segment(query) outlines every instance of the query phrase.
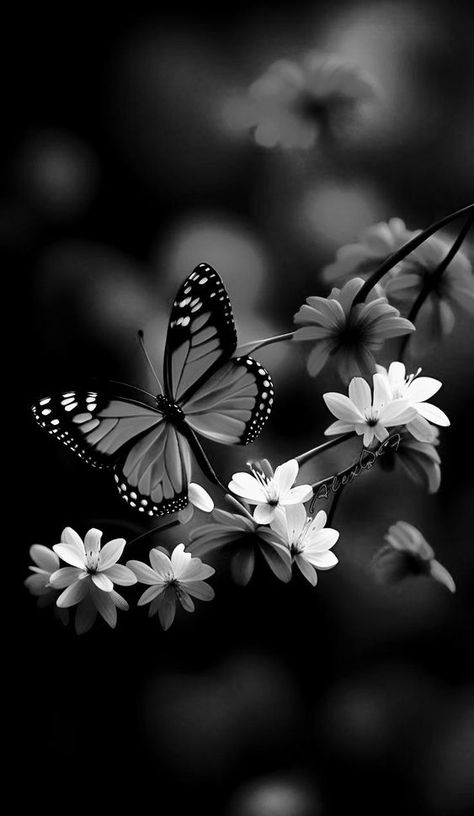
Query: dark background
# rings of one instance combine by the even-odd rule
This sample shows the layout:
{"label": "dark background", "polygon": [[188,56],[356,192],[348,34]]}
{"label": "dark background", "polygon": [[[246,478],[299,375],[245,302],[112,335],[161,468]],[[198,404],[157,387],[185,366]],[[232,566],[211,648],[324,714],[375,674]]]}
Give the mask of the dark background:
{"label": "dark background", "polygon": [[[412,228],[422,227],[474,198],[472,14],[466,3],[255,3],[233,7],[159,10],[20,9],[6,28],[0,236],[5,280],[13,283],[13,296],[5,300],[5,367],[15,388],[7,387],[5,434],[15,445],[4,466],[14,493],[6,514],[13,522],[12,540],[5,540],[6,569],[14,552],[14,596],[3,625],[15,644],[6,670],[18,693],[4,704],[14,716],[15,758],[24,806],[122,807],[128,795],[135,805],[186,813],[190,807],[232,816],[316,816],[362,809],[366,813],[468,814],[474,807],[473,595],[472,486],[472,323],[460,314],[452,337],[422,361],[424,370],[445,383],[437,402],[451,417],[452,427],[442,433],[443,478],[440,493],[430,497],[400,474],[365,473],[346,493],[337,514],[339,565],[312,588],[297,574],[289,587],[281,584],[260,564],[248,589],[233,586],[223,557],[214,558],[216,600],[187,616],[183,611],[167,634],[139,608],[121,614],[115,632],[100,623],[81,639],[54,619],[52,609],[38,610],[22,586],[32,542],[53,546],[66,524],[83,533],[92,526],[130,538],[144,529],[118,498],[109,477],[85,469],[35,427],[28,411],[31,400],[99,375],[151,386],[134,333],[144,327],[152,357],[159,366],[169,305],[181,280],[203,259],[217,267],[229,289],[241,341],[290,330],[293,314],[307,295],[327,293],[319,271],[366,225],[398,214]],[[356,60],[376,75],[386,92],[384,113],[357,136],[297,154],[263,150],[226,126],[226,101],[248,84],[273,60],[317,46]],[[272,419],[251,452],[279,462],[319,443],[329,419],[320,395],[339,386],[333,371],[311,381],[300,349],[277,346],[260,353],[276,384],[277,401]],[[457,582],[456,597],[422,579],[385,591],[374,585],[368,567],[388,525],[401,518],[419,526]],[[243,465],[249,451],[206,446],[224,480]],[[346,464],[348,453],[337,451],[307,468],[305,477],[317,479]],[[186,536],[186,529],[159,539],[168,544]],[[128,556],[146,558],[149,542]]]}

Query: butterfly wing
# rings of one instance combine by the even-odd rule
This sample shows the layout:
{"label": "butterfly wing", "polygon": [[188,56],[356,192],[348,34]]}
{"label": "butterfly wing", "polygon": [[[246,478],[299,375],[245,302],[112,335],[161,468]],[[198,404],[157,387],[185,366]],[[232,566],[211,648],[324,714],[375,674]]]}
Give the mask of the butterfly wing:
{"label": "butterfly wing", "polygon": [[33,413],[38,423],[84,461],[97,468],[114,468],[114,475],[120,495],[130,506],[150,515],[163,515],[183,508],[188,504],[187,489],[191,472],[191,465],[188,441],[163,416],[161,412],[145,403],[130,399],[104,396],[95,391],[71,391],[39,400],[33,407]]}
{"label": "butterfly wing", "polygon": [[133,508],[150,516],[160,516],[175,512],[186,507],[188,500],[188,486],[191,476],[191,460],[188,440],[171,423],[165,421],[157,425],[128,450],[127,454],[115,469],[115,478],[120,495]]}
{"label": "butterfly wing", "polygon": [[254,441],[262,429],[271,412],[274,396],[273,383],[266,369],[251,357],[240,357],[228,360],[200,386],[183,406],[187,424],[197,433],[214,441],[224,444],[248,444]]}
{"label": "butterfly wing", "polygon": [[204,263],[197,266],[180,287],[172,307],[165,350],[164,367],[165,390],[169,398],[181,404],[189,399],[203,381],[209,378],[235,351],[237,339],[230,301],[221,279],[217,272]]}
{"label": "butterfly wing", "polygon": [[110,467],[116,462],[122,449],[136,438],[164,422],[161,412],[143,402],[127,398],[109,397],[94,390],[71,390],[60,394],[42,398],[32,406],[33,414],[39,425],[74,452],[80,458],[92,467],[105,468]]}

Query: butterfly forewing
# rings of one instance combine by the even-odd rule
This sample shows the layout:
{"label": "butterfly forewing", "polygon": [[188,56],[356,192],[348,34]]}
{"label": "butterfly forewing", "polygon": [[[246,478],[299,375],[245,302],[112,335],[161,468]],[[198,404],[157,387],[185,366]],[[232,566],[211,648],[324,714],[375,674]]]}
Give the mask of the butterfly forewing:
{"label": "butterfly forewing", "polygon": [[240,357],[228,361],[206,380],[183,406],[187,424],[197,433],[215,441],[225,444],[248,444],[258,436],[270,414],[274,398],[273,383],[266,369],[251,357]]}
{"label": "butterfly forewing", "polygon": [[204,263],[197,266],[181,286],[175,299],[171,313],[166,344],[164,366],[165,386],[168,396],[178,403],[186,401],[203,380],[207,379],[225,360],[229,359],[236,347],[236,334],[230,301],[220,277],[209,265]]}
{"label": "butterfly forewing", "polygon": [[133,439],[163,421],[161,413],[157,410],[142,403],[127,399],[109,398],[93,390],[70,390],[60,394],[42,398],[31,407],[37,423],[89,465],[100,468],[109,467],[115,462],[121,448]]}

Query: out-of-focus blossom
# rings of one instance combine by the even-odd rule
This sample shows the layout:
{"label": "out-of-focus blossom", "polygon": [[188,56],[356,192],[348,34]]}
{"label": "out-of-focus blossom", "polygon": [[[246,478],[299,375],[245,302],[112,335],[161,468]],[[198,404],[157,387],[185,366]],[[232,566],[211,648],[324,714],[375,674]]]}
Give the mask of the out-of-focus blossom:
{"label": "out-of-focus blossom", "polygon": [[373,100],[377,94],[376,84],[370,75],[354,64],[336,55],[330,55],[318,52],[309,52],[299,61],[279,60],[272,64],[250,87],[247,98],[235,101],[227,116],[234,127],[253,129],[257,144],[270,148],[278,145],[285,148],[309,148],[316,144],[321,128],[328,127],[333,131],[351,116],[355,116],[362,103]]}
{"label": "out-of-focus blossom", "polygon": [[[408,230],[403,220],[395,216],[387,222],[380,222],[365,229],[360,236],[358,241],[344,246],[337,251],[335,261],[323,269],[323,278],[329,282],[342,281],[354,275],[368,275],[392,254],[415,236],[416,232]],[[401,265],[397,264],[390,273],[394,275],[400,269]],[[387,277],[383,280],[387,281]]]}
{"label": "out-of-focus blossom", "polygon": [[283,545],[273,530],[263,525],[259,525],[243,505],[232,497],[226,497],[238,512],[232,512],[217,509],[212,513],[213,521],[192,530],[190,534],[190,543],[187,549],[195,555],[200,556],[223,547],[232,553],[231,570],[235,582],[241,585],[247,585],[254,572],[256,553],[261,553],[272,571],[278,579],[288,583],[291,577],[291,560],[288,547]]}
{"label": "out-of-focus blossom", "polygon": [[317,580],[317,570],[329,570],[338,563],[337,557],[330,551],[340,537],[337,530],[325,527],[327,517],[324,511],[319,511],[314,518],[308,517],[304,504],[298,504],[286,507],[283,514],[277,514],[270,524],[273,529],[289,549],[292,560],[298,567],[306,579],[315,587]]}
{"label": "out-of-focus blossom", "polygon": [[309,484],[294,486],[299,470],[298,462],[293,459],[278,466],[274,472],[269,462],[263,459],[261,463],[248,463],[251,474],[243,472],[235,473],[229,485],[231,491],[249,503],[255,505],[254,518],[258,524],[267,524],[271,522],[279,508],[306,501],[312,496],[312,489]]}
{"label": "out-of-focus blossom", "polygon": [[399,521],[390,527],[385,537],[387,545],[375,554],[372,564],[373,571],[376,578],[380,583],[395,583],[409,576],[427,575],[445,586],[450,592],[455,592],[455,584],[451,575],[434,557],[434,551],[417,528],[404,521]]}
{"label": "out-of-focus blossom", "polygon": [[184,550],[184,544],[179,544],[174,549],[170,558],[166,551],[159,548],[152,549],[149,554],[151,567],[141,561],[132,560],[127,562],[127,566],[135,575],[139,582],[150,586],[141,596],[138,602],[139,606],[150,603],[149,613],[150,617],[158,612],[159,618],[163,629],[167,630],[174,621],[176,610],[176,599],[186,611],[193,612],[195,608],[192,597],[208,602],[214,598],[214,590],[206,583],[206,579],[212,576],[215,570]]}
{"label": "out-of-focus blossom", "polygon": [[387,448],[384,455],[379,460],[383,470],[392,470],[398,462],[413,481],[423,486],[430,493],[438,492],[441,481],[441,460],[435,446],[439,445],[438,438],[439,433],[437,428],[433,427],[434,439],[430,442],[420,442],[407,432],[401,432],[400,440],[396,449]]}
{"label": "out-of-focus blossom", "polygon": [[405,424],[415,418],[417,412],[407,399],[392,399],[386,379],[382,374],[376,373],[373,377],[373,394],[367,382],[363,378],[357,377],[352,379],[349,385],[349,396],[334,392],[324,393],[323,398],[330,411],[337,417],[337,421],[331,424],[325,431],[325,435],[334,435],[354,432],[358,435],[363,435],[363,443],[366,448],[373,442],[374,438],[381,442],[388,438],[389,434],[387,428]]}
{"label": "out-of-focus blossom", "polygon": [[381,366],[377,365],[377,371],[385,381],[385,386],[392,400],[399,400],[408,401],[409,405],[416,410],[416,416],[407,423],[407,429],[419,442],[432,442],[435,437],[433,425],[449,426],[450,422],[445,413],[436,406],[425,401],[431,397],[441,388],[442,383],[434,378],[418,376],[421,370],[407,377],[405,365],[400,362],[392,362],[388,370]]}
{"label": "out-of-focus blossom", "polygon": [[[457,308],[464,310],[470,315],[474,315],[474,279],[470,262],[464,253],[459,250],[441,275],[422,306],[418,320],[418,331],[410,346],[415,354],[439,339],[446,336],[452,331],[455,321],[455,312]],[[450,249],[451,243],[436,235],[428,238],[399,265],[395,273],[387,283],[387,296],[402,308],[409,308],[414,302],[431,275],[442,262]]]}
{"label": "out-of-focus blossom", "polygon": [[88,531],[83,541],[72,528],[68,527],[62,532],[61,543],[53,547],[54,552],[70,566],[58,569],[50,577],[51,586],[62,591],[56,602],[59,608],[68,608],[79,604],[75,619],[76,632],[80,634],[90,629],[99,613],[110,627],[115,628],[117,617],[117,608],[128,610],[128,604],[114,589],[114,584],[127,586],[136,583],[135,574],[127,567],[117,563],[123,552],[126,543],[124,539],[114,539],[101,547],[102,532],[94,528]]}
{"label": "out-of-focus blossom", "polygon": [[[52,549],[38,544],[36,544],[30,547],[29,554],[35,565],[28,568],[33,574],[28,577],[24,582],[30,593],[38,598],[37,603],[39,607],[44,607],[54,603],[57,599],[59,594],[58,590],[51,586],[50,581],[51,575],[57,571],[60,565],[60,559]],[[68,614],[67,610],[57,608],[57,613],[63,623],[67,623],[68,619]]]}
{"label": "out-of-focus blossom", "polygon": [[344,382],[355,376],[369,376],[375,372],[376,368],[374,353],[380,349],[386,339],[403,335],[416,329],[411,322],[401,317],[399,311],[388,303],[385,297],[377,296],[377,292],[371,291],[365,302],[353,305],[354,299],[364,282],[361,278],[354,278],[346,283],[342,289],[334,288],[327,298],[319,297],[309,297],[294,318],[296,325],[301,327],[295,331],[293,340],[297,342],[309,342],[312,346],[307,363],[308,372],[312,376],[316,376],[331,357],[336,362],[339,373]]}

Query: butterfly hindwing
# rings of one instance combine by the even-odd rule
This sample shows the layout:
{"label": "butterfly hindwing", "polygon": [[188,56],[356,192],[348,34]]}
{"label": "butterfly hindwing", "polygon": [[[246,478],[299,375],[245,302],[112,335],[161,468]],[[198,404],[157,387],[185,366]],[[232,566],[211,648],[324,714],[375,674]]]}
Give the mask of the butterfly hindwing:
{"label": "butterfly hindwing", "polygon": [[72,390],[40,399],[32,408],[33,414],[38,424],[71,450],[82,460],[93,467],[106,468],[114,464],[121,450],[135,438],[139,437],[150,429],[163,422],[162,414],[156,409],[131,399],[108,397],[94,390]]}
{"label": "butterfly hindwing", "polygon": [[273,384],[270,376],[264,367],[251,357],[240,357],[228,360],[213,374],[200,387],[183,406],[187,424],[197,433],[215,441],[225,444],[248,444],[254,441],[262,429],[271,412],[274,396]]}
{"label": "butterfly hindwing", "polygon": [[181,286],[176,296],[171,312],[166,344],[164,364],[165,388],[168,396],[178,403],[186,401],[197,388],[200,382],[205,379],[225,361],[230,358],[236,347],[237,338],[230,300],[220,277],[209,265],[204,263],[198,265]]}
{"label": "butterfly hindwing", "polygon": [[160,516],[175,512],[186,507],[188,500],[188,486],[191,475],[191,461],[188,440],[170,423],[165,421],[152,429],[130,448],[124,458],[115,468],[115,479],[120,495],[133,508],[150,516]]}

